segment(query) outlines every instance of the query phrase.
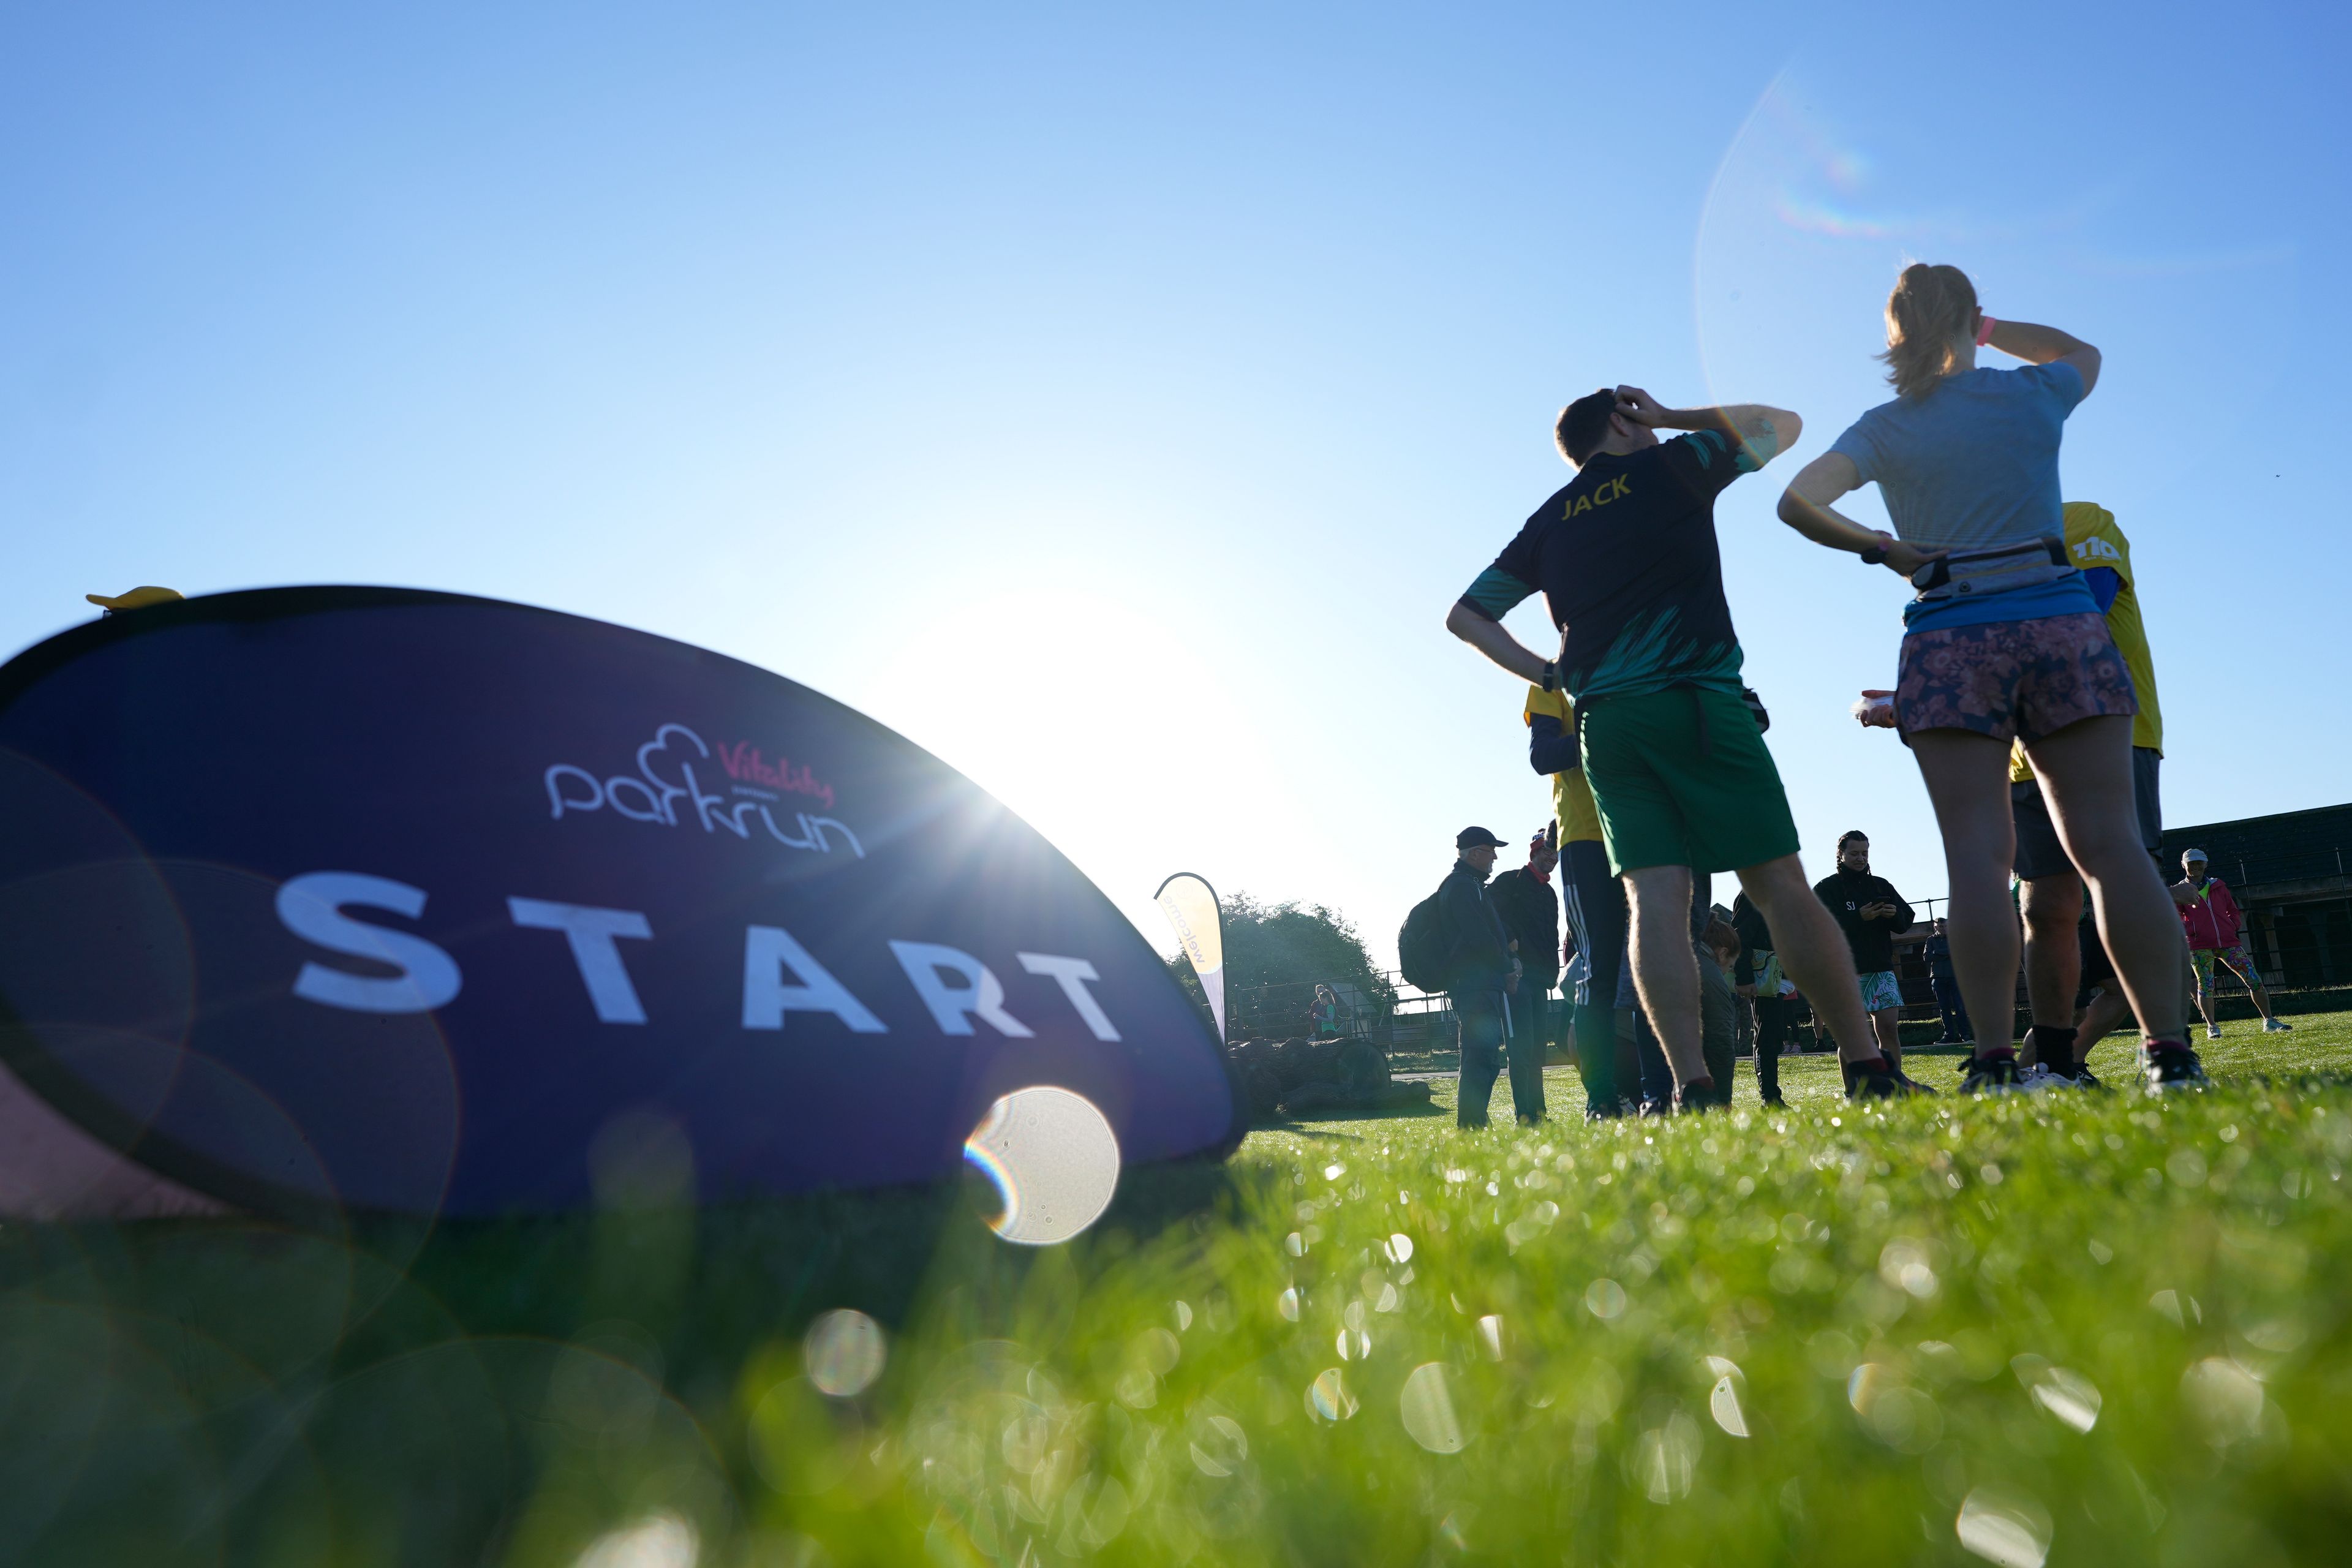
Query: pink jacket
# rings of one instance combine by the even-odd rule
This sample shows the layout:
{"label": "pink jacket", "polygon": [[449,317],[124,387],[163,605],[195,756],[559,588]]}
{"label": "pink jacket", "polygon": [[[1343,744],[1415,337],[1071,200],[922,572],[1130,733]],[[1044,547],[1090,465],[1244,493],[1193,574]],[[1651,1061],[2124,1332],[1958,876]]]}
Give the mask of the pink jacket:
{"label": "pink jacket", "polygon": [[2244,919],[2226,884],[2218,878],[2210,879],[2192,904],[2178,906],[2192,951],[2225,951],[2237,945]]}

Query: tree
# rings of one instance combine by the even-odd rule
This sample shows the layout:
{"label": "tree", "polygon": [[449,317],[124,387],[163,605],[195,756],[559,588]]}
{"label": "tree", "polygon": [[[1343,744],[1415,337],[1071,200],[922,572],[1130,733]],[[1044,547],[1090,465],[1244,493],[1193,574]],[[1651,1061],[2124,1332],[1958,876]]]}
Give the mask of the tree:
{"label": "tree", "polygon": [[[1223,900],[1225,977],[1230,1031],[1234,1036],[1302,1034],[1315,984],[1346,984],[1357,987],[1370,1000],[1375,1016],[1386,1014],[1396,1001],[1393,986],[1374,964],[1353,922],[1327,906],[1293,900],[1268,905],[1242,891]],[[1170,964],[1180,983],[1196,998],[1202,995],[1188,958],[1181,953]]]}

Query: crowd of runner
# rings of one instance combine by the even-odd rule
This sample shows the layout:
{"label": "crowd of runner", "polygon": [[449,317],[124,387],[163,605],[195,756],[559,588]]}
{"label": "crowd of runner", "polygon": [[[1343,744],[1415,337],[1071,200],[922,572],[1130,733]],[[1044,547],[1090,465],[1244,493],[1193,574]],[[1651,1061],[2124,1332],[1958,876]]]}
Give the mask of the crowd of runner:
{"label": "crowd of runner", "polygon": [[[2098,384],[2100,351],[2060,330],[1988,316],[1958,268],[1907,267],[1885,303],[1891,400],[1864,413],[1786,487],[1779,516],[1806,539],[1899,574],[1910,585],[1893,689],[1864,689],[1855,717],[1896,732],[1919,766],[1944,843],[1950,905],[1927,942],[1947,1037],[1969,1040],[1964,1093],[2092,1086],[2087,1048],[2127,1018],[2137,1023],[2139,1069],[2152,1091],[2197,1088],[2207,1080],[2189,1034],[2195,996],[2211,1037],[2214,963],[2247,979],[2268,1028],[2281,1029],[2242,946],[2242,917],[2194,850],[2169,887],[2158,864],[2162,722],[2126,539],[2105,508],[2061,500],[2058,458],[2065,418]],[[1579,398],[1559,415],[1554,440],[1576,476],[1542,505],[1449,611],[1447,628],[1528,687],[1523,710],[1532,767],[1551,782],[1553,818],[1517,876],[1548,887],[1556,868],[1571,952],[1571,1033],[1591,1115],[1727,1104],[1734,1037],[1751,1017],[1759,1089],[1778,1099],[1778,1062],[1800,994],[1834,1040],[1853,1098],[1922,1092],[1902,1067],[1893,944],[1916,914],[1870,866],[1866,835],[1845,834],[1831,877],[1811,883],[1725,595],[1713,500],[1795,445],[1802,420],[1764,404],[1675,409],[1626,384]],[[1501,839],[1472,827],[1440,898],[1445,979],[1462,1030],[1461,1120],[1481,1123],[1507,1053],[1517,1112],[1541,1116],[1542,1000],[1560,963],[1557,938],[1536,944],[1525,891],[1487,882]],[[1549,657],[1520,644],[1501,618],[1539,593],[1560,640]],[[1865,484],[1877,483],[1894,531],[1861,527],[1835,504]],[[2032,1020],[2021,1047],[2011,1026],[2021,958]],[[1710,876],[1729,870],[1740,887],[1731,910],[1712,904]],[[2017,369],[1978,365],[1987,347],[2022,363]]]}

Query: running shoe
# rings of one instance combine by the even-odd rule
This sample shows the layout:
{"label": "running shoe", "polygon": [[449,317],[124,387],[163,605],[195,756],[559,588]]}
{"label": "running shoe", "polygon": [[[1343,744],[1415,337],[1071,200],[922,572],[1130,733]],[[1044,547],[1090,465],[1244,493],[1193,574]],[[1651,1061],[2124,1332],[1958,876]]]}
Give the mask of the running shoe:
{"label": "running shoe", "polygon": [[2104,1091],[2106,1086],[2095,1077],[2086,1064],[2078,1064],[2074,1080],[2074,1087],[2088,1091]]}
{"label": "running shoe", "polygon": [[2063,1071],[2053,1068],[2046,1064],[2038,1063],[2021,1076],[2028,1088],[2037,1089],[2095,1089],[2101,1087],[2086,1068],[2076,1064],[2071,1070]]}
{"label": "running shoe", "polygon": [[2276,1017],[2270,1017],[2264,1021],[2263,1033],[2291,1032],[2294,1026]]}
{"label": "running shoe", "polygon": [[1961,1092],[1969,1094],[2001,1094],[2020,1092],[2026,1089],[2013,1055],[1989,1058],[1971,1058],[1968,1075],[1961,1087]]}
{"label": "running shoe", "polygon": [[1903,1098],[1913,1090],[1906,1080],[1892,1071],[1853,1071],[1849,1069],[1848,1100],[1857,1101],[1879,1099]]}
{"label": "running shoe", "polygon": [[2216,1040],[2222,1037],[2222,1032],[2219,1025],[2208,1025],[2207,1029],[2207,1037],[2210,1040]]}
{"label": "running shoe", "polygon": [[2147,1086],[2150,1094],[2202,1090],[2210,1087],[2210,1081],[2195,1052],[2185,1045],[2166,1044],[2143,1050],[2142,1061]]}
{"label": "running shoe", "polygon": [[1730,1101],[1729,1089],[1708,1083],[1703,1087],[1678,1085],[1674,1091],[1672,1111],[1675,1116],[1728,1108]]}

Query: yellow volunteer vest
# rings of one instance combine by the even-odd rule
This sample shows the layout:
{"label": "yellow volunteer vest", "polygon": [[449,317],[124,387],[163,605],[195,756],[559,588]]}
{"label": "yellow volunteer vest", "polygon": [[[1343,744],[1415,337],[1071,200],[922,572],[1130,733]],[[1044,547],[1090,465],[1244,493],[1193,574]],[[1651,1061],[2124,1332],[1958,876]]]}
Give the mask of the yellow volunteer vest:
{"label": "yellow volunteer vest", "polygon": [[[1562,844],[1582,841],[1601,842],[1603,837],[1596,803],[1580,768],[1550,775],[1555,810]],[[1530,685],[1522,720],[1530,723],[1538,714],[1556,718],[1572,733],[1575,728],[1573,702],[1562,692],[1548,692]]]}
{"label": "yellow volunteer vest", "polygon": [[[2137,595],[2128,541],[2109,510],[2094,503],[2074,502],[2063,505],[2065,539],[2074,564],[2083,570],[2104,567],[2116,572],[2123,585],[2105,615],[2108,628],[2131,677],[2139,706],[2133,731],[2133,746],[2162,752],[2162,720],[2153,662]],[[2014,782],[2031,781],[2034,776],[2021,746],[2013,747],[2011,772]]]}

